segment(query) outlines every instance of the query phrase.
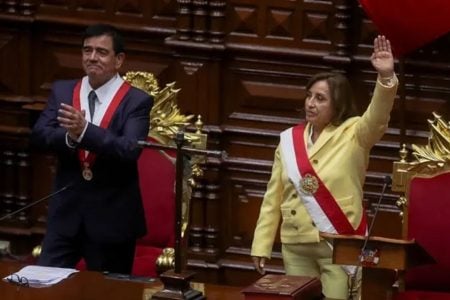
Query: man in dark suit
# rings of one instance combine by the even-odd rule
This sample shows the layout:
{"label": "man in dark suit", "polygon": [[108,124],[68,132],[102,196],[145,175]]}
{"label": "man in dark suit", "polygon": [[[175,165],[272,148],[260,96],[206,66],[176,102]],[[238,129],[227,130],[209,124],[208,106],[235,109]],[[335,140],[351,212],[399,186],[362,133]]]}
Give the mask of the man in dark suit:
{"label": "man in dark suit", "polygon": [[62,267],[74,267],[80,258],[84,258],[88,269],[93,270],[126,273],[130,273],[133,261],[136,239],[146,233],[145,220],[138,183],[137,160],[140,154],[136,141],[146,139],[149,127],[149,115],[153,102],[152,98],[146,93],[129,85],[117,74],[125,58],[123,39],[114,27],[98,23],[87,28],[83,38],[82,51],[82,65],[87,75],[80,80],[58,81],[54,83],[46,109],[42,112],[33,129],[32,136],[33,144],[45,150],[54,151],[58,158],[58,166],[54,184],[55,191],[70,186],[52,198],[49,204],[47,230],[39,262],[42,265]]}

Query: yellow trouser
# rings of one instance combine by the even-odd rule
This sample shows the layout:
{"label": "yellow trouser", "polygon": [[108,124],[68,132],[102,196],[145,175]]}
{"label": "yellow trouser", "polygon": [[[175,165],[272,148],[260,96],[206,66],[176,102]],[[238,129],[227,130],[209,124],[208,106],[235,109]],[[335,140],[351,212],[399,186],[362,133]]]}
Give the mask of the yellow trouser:
{"label": "yellow trouser", "polygon": [[282,244],[282,251],[283,259],[285,270],[287,275],[295,275],[315,277],[319,277],[322,284],[322,292],[327,298],[340,299],[348,299],[348,274],[338,265],[332,264],[332,249],[324,240],[319,243],[291,244]]}

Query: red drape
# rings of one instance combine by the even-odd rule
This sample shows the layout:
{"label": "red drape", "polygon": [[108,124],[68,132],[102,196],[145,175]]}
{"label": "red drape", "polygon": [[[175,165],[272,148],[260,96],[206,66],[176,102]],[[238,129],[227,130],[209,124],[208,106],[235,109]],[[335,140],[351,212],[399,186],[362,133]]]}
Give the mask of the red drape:
{"label": "red drape", "polygon": [[391,42],[395,55],[400,56],[416,49],[434,40],[450,31],[450,0],[359,0],[363,8],[378,29],[380,33],[385,35]]}

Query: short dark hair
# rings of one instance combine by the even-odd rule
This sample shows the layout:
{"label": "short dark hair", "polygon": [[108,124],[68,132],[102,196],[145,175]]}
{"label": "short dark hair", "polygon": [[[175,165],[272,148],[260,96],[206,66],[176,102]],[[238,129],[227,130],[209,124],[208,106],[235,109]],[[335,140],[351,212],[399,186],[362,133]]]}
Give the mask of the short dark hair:
{"label": "short dark hair", "polygon": [[125,53],[125,46],[124,42],[123,37],[117,28],[111,25],[99,23],[100,24],[89,25],[91,26],[87,27],[83,35],[82,42],[82,47],[87,38],[96,37],[104,35],[107,35],[111,37],[113,42],[113,48],[116,55],[120,53]]}
{"label": "short dark hair", "polygon": [[340,125],[342,123],[349,118],[357,115],[357,111],[355,105],[352,91],[351,86],[347,78],[343,75],[338,73],[325,72],[323,73],[319,73],[313,76],[308,82],[306,86],[306,90],[309,91],[313,84],[319,81],[325,80],[327,82],[329,89],[331,98],[331,102],[334,109],[334,114],[331,123],[336,126]]}

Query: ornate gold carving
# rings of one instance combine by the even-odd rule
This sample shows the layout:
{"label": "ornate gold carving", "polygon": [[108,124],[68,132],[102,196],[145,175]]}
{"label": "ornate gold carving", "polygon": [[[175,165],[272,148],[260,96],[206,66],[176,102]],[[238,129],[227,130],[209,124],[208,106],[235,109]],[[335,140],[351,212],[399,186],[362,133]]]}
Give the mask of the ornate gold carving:
{"label": "ornate gold carving", "polygon": [[450,160],[450,124],[444,120],[443,120],[441,116],[434,112],[433,111],[434,120],[428,120],[429,125],[430,129],[430,134],[427,146],[422,146],[412,145],[414,151],[413,154],[417,160],[417,161],[421,163],[425,162],[429,162],[440,165],[444,164]]}
{"label": "ornate gold carving", "polygon": [[[149,136],[156,139],[159,142],[168,145],[175,145],[175,137],[177,132],[184,131],[187,126],[192,124],[191,120],[194,118],[194,115],[182,115],[177,105],[177,96],[180,89],[175,89],[175,82],[170,83],[160,90],[157,80],[152,73],[144,72],[127,72],[123,78],[133,86],[141,89],[154,97],[154,103],[150,115],[150,127]],[[185,139],[188,144],[197,143],[201,138],[200,134],[197,129],[196,133],[185,132]],[[204,126],[199,115],[197,122]]]}
{"label": "ornate gold carving", "polygon": [[126,73],[123,77],[124,80],[128,82],[133,86],[137,88],[141,89],[145,91],[153,96],[157,95],[159,91],[159,87],[158,82],[154,75],[151,73],[138,71],[134,72],[131,71]]}
{"label": "ornate gold carving", "polygon": [[405,204],[406,206],[407,201],[405,197],[401,196],[403,197],[398,197],[400,198],[396,201],[396,205],[400,208],[404,206]]}
{"label": "ornate gold carving", "polygon": [[408,177],[408,172],[409,164],[406,160],[406,159],[408,155],[408,151],[406,148],[406,144],[402,144],[402,147],[399,152],[400,157],[400,161],[396,162],[394,162],[393,169],[392,187],[390,188],[394,191],[399,191],[403,192],[406,190],[406,186]]}
{"label": "ornate gold carving", "polygon": [[406,163],[406,159],[408,154],[408,150],[406,148],[406,144],[402,144],[402,148],[400,149],[399,154],[401,159],[400,162],[402,163]]}
{"label": "ornate gold carving", "polygon": [[165,248],[164,250],[163,248],[163,253],[157,258],[156,263],[157,271],[159,274],[163,272],[174,268],[175,262],[175,252],[174,248]]}
{"label": "ornate gold carving", "polygon": [[[393,175],[392,190],[402,192],[407,195],[408,191],[408,184],[413,176],[420,174],[422,176],[432,175],[440,172],[444,172],[450,170],[450,123],[446,121],[438,114],[433,112],[434,120],[428,120],[430,131],[427,145],[422,146],[413,144],[412,147],[414,160],[410,162],[406,160],[408,152],[404,143],[400,152],[400,161],[394,162],[393,169]],[[407,217],[407,210],[408,200],[406,196],[401,196],[396,203],[402,210],[400,214],[404,222]]]}
{"label": "ornate gold carving", "polygon": [[413,175],[418,173],[425,174],[432,174],[439,170],[445,170],[449,168],[450,154],[450,124],[444,120],[441,116],[434,112],[433,111],[434,120],[428,120],[430,131],[430,135],[428,139],[428,144],[424,146],[412,145],[413,150],[412,155],[414,156],[415,160],[411,162],[406,162],[407,151],[404,144],[400,152],[401,161],[397,162],[394,162],[393,183],[392,190],[406,192],[406,184]]}

